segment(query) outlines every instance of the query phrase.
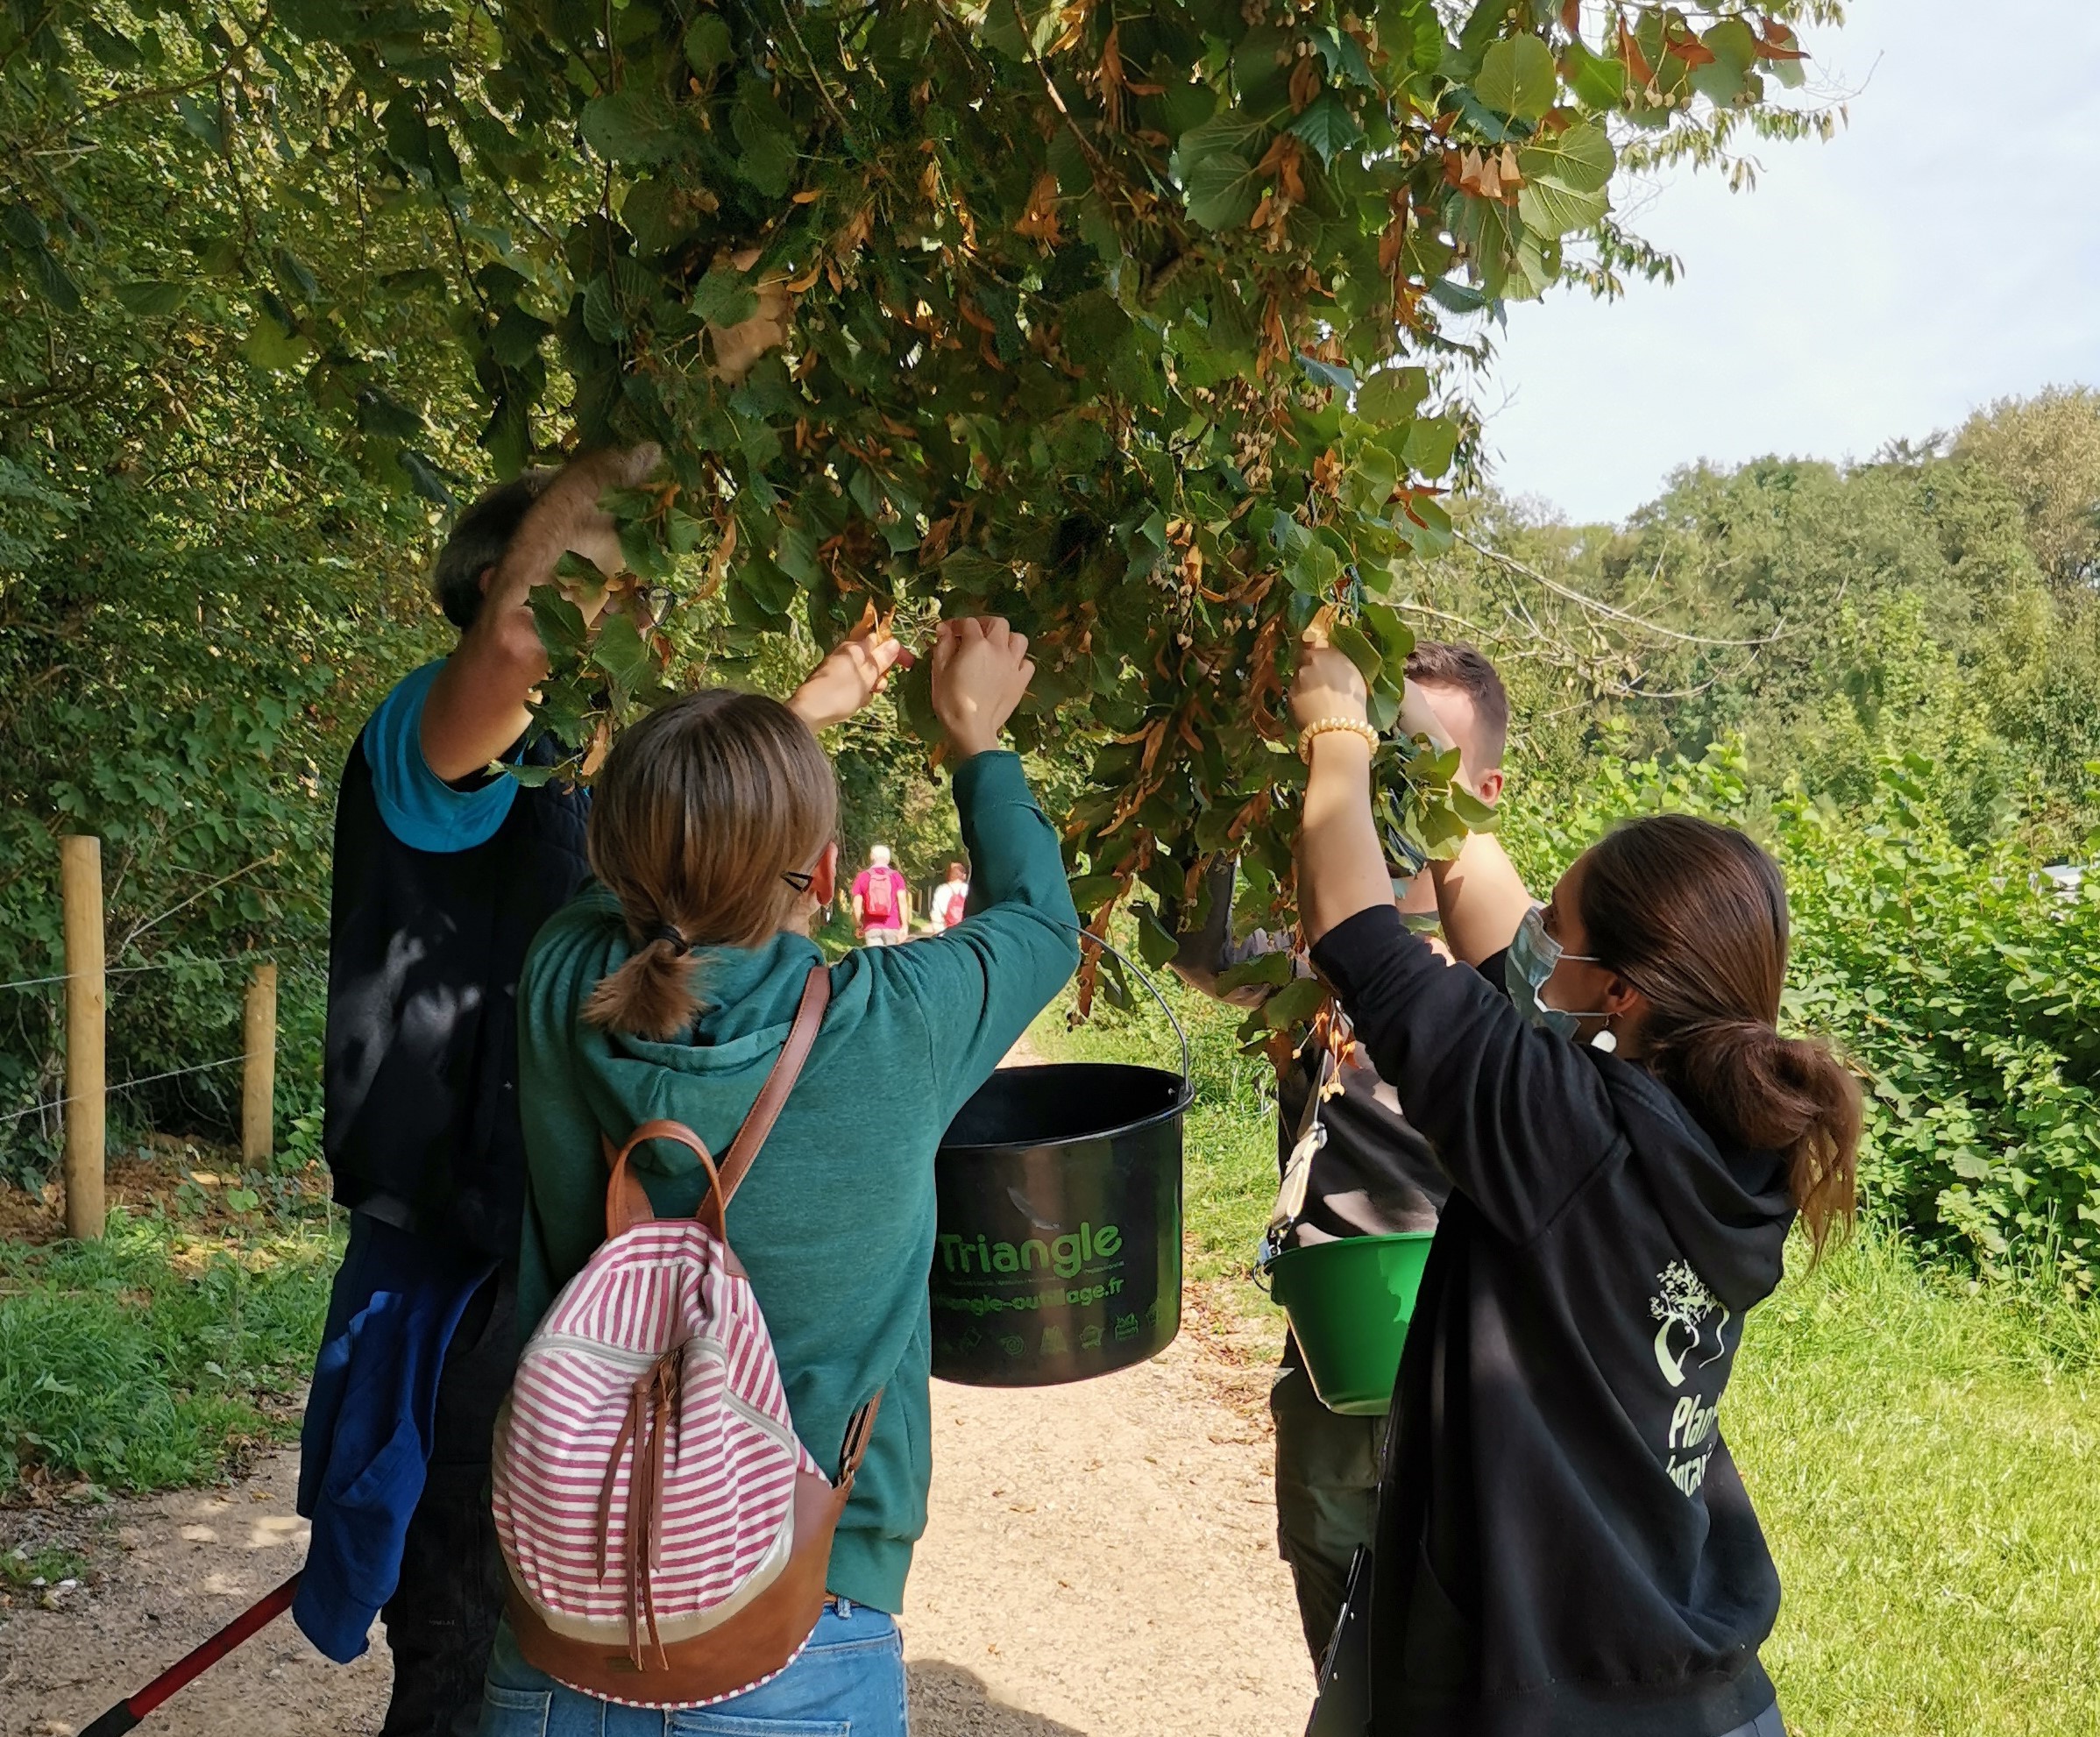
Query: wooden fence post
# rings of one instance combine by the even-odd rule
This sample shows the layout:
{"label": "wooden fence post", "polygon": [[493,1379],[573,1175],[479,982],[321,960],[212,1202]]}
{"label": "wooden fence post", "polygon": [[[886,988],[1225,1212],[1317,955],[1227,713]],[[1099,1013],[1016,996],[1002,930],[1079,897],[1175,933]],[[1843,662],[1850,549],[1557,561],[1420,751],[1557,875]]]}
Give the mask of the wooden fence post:
{"label": "wooden fence post", "polygon": [[66,1065],[63,1101],[65,1209],[67,1235],[81,1240],[100,1238],[104,1228],[104,1173],[106,1125],[105,1018],[106,1015],[105,945],[99,838],[69,834],[60,840],[66,980]]}
{"label": "wooden fence post", "polygon": [[274,1061],[277,1008],[277,967],[272,962],[256,966],[247,989],[245,1010],[242,1133],[242,1155],[244,1165],[258,1166],[267,1163],[273,1152]]}

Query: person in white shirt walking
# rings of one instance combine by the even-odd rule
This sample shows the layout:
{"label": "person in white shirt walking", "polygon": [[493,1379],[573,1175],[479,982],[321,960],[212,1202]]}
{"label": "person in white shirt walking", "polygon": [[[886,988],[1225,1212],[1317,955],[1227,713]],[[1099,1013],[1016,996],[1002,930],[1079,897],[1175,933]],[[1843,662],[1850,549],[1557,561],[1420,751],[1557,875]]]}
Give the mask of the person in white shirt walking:
{"label": "person in white shirt walking", "polygon": [[963,920],[969,890],[968,873],[965,864],[952,861],[947,867],[946,878],[932,895],[930,911],[932,927],[937,933],[955,926]]}

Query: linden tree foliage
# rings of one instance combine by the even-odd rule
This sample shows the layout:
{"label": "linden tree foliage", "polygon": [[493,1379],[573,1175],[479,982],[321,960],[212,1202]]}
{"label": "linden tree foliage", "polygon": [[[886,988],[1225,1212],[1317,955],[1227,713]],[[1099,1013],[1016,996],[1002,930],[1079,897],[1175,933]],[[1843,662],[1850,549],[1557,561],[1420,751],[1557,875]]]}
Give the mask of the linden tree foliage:
{"label": "linden tree foliage", "polygon": [[[658,442],[665,469],[621,504],[630,557],[659,604],[682,602],[716,658],[748,657],[794,621],[827,642],[872,611],[907,628],[939,608],[1004,612],[1032,637],[1040,672],[1018,734],[1089,763],[1068,832],[1082,909],[1098,917],[1137,883],[1179,898],[1217,852],[1243,852],[1250,909],[1288,893],[1286,831],[1267,823],[1299,778],[1276,670],[1279,651],[1324,610],[1390,724],[1410,636],[1393,603],[1411,560],[1450,543],[1442,496],[1469,464],[1477,427],[1460,389],[1508,307],[1571,279],[1608,292],[1624,273],[1672,269],[1614,218],[1612,188],[1628,165],[1741,160],[1742,139],[1828,126],[1827,113],[1787,96],[1805,77],[1797,24],[1837,21],[1833,0],[1704,6],[1287,0],[895,0],[858,5],[726,0],[280,0],[272,11],[14,3],[21,39],[35,54],[121,67],[170,124],[223,153],[240,132],[269,130],[276,165],[244,195],[259,210],[347,162],[355,195],[435,243],[394,294],[443,314],[472,366],[479,441],[504,472],[563,443]],[[656,687],[640,656],[669,657],[678,640],[548,613],[558,662],[549,698],[566,741],[582,745]],[[273,288],[249,359],[353,379],[374,352],[332,315],[334,286],[270,258]],[[1388,819],[1415,850],[1449,849],[1467,822],[1444,794],[1450,770],[1420,757],[1396,780]],[[183,19],[203,65],[185,89],[153,86],[145,41],[169,17]],[[423,485],[409,429],[466,413],[434,392],[379,425]],[[734,328],[785,295],[785,342],[757,358],[730,356]],[[9,223],[13,269],[49,275],[32,228]],[[904,710],[933,739],[922,668]],[[301,126],[275,124],[296,74]]]}

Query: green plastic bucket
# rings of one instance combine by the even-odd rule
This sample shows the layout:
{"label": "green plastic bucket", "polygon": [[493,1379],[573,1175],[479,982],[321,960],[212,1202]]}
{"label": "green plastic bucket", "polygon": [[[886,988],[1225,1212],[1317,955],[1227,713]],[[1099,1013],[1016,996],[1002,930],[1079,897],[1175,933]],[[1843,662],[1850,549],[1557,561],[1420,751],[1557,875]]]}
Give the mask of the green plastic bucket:
{"label": "green plastic bucket", "polygon": [[1341,1238],[1286,1250],[1266,1268],[1273,1295],[1286,1313],[1316,1394],[1328,1409],[1348,1415],[1382,1414],[1387,1411],[1434,1233],[1413,1232]]}

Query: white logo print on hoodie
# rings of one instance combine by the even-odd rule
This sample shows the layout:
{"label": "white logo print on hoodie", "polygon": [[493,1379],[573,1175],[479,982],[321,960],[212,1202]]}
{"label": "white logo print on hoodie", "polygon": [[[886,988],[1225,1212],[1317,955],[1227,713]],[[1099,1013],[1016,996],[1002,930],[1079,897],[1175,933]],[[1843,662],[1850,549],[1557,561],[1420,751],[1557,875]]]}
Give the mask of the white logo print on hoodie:
{"label": "white logo print on hoodie", "polygon": [[[1673,1388],[1682,1387],[1693,1374],[1727,1355],[1725,1332],[1733,1317],[1687,1263],[1676,1260],[1657,1275],[1657,1292],[1649,1301],[1649,1314],[1660,1322],[1652,1345],[1658,1368]],[[1699,1489],[1716,1440],[1718,1396],[1708,1401],[1695,1392],[1682,1395],[1673,1410],[1665,1448],[1666,1472],[1687,1497]],[[1692,1364],[1692,1353],[1701,1349],[1710,1332],[1713,1343],[1710,1352]],[[1678,1451],[1697,1450],[1680,1462]]]}

